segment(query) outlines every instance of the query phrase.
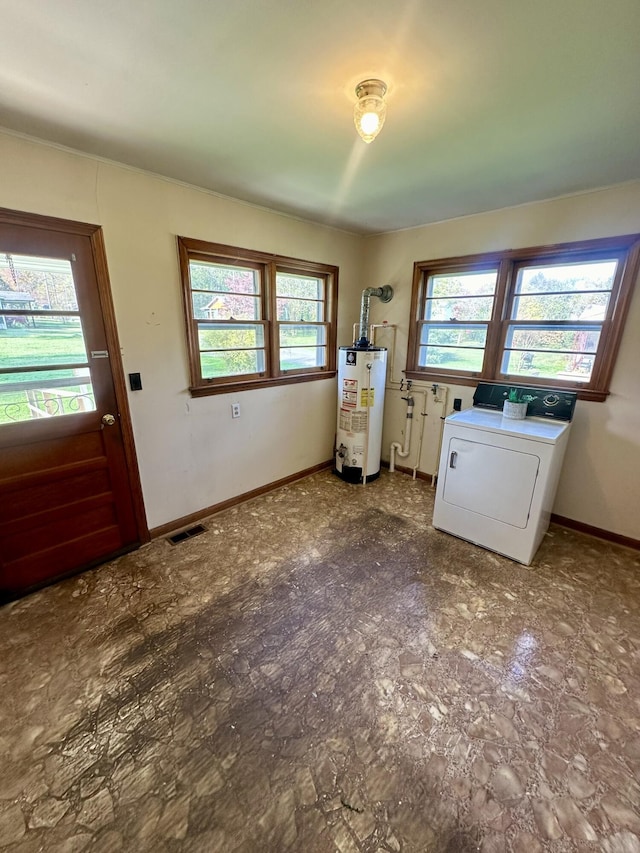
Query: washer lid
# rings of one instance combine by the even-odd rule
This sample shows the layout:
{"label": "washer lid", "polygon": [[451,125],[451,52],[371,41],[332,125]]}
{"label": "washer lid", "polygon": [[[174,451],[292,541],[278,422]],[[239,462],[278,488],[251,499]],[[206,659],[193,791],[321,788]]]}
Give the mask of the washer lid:
{"label": "washer lid", "polygon": [[504,418],[501,412],[474,407],[463,411],[455,413],[446,418],[445,423],[478,429],[504,435],[508,435],[553,444],[571,427],[570,422],[528,417],[522,420]]}

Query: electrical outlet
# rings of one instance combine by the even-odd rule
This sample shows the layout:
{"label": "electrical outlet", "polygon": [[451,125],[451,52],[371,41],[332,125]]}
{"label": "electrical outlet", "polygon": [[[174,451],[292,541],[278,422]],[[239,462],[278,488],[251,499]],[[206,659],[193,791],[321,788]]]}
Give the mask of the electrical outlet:
{"label": "electrical outlet", "polygon": [[241,414],[240,405],[240,404],[236,402],[237,403],[232,403],[231,406],[232,418],[239,418]]}

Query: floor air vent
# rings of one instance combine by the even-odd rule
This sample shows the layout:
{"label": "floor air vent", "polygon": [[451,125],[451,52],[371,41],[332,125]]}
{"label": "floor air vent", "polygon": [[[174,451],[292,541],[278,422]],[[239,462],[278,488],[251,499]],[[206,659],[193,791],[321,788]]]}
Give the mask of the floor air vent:
{"label": "floor air vent", "polygon": [[169,542],[174,545],[205,532],[207,530],[203,525],[199,524],[168,537]]}

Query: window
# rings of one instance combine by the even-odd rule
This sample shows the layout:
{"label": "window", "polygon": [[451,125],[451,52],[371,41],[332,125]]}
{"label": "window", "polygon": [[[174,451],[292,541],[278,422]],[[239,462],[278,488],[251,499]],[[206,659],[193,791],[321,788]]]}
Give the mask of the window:
{"label": "window", "polygon": [[96,409],[82,319],[70,259],[4,253],[0,258],[0,424],[88,412]]}
{"label": "window", "polygon": [[179,237],[178,241],[182,275],[191,369],[191,392],[196,396],[227,391],[325,378],[335,376],[337,285],[338,267],[281,257]]}
{"label": "window", "polygon": [[479,380],[574,389],[583,399],[602,400],[606,398],[631,293],[638,274],[640,254],[640,234],[621,237],[475,256],[415,263],[412,310],[406,375],[410,378],[475,385]]}
{"label": "window", "polygon": [[445,365],[452,369],[476,372],[481,371],[483,362],[489,324],[492,315],[497,278],[497,268],[466,269],[462,267],[453,273],[432,273],[427,276],[424,304],[420,321],[419,351],[418,364],[424,367]]}

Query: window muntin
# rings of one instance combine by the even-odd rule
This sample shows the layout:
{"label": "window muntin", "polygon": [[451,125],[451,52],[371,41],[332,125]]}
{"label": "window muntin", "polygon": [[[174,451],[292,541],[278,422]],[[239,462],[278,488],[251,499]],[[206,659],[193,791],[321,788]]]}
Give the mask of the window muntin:
{"label": "window muntin", "polygon": [[478,372],[482,370],[486,343],[488,323],[492,315],[497,279],[497,268],[492,269],[454,270],[427,275],[421,312],[418,355],[418,366],[428,368],[444,366],[447,370]]}
{"label": "window muntin", "polygon": [[[574,389],[582,399],[606,400],[625,319],[640,265],[640,234],[574,243],[415,263],[414,279],[406,377],[416,380],[423,379],[473,385],[479,380]],[[489,294],[450,293],[440,285],[442,278],[450,279],[481,269],[498,269],[492,315],[484,324],[477,314],[472,321],[462,317],[455,301]],[[466,333],[465,352],[457,352],[451,334],[453,326]],[[446,317],[450,304],[455,305],[450,317]],[[486,332],[484,339],[478,333],[482,325]],[[476,345],[476,360],[469,356]],[[484,354],[481,367],[478,353]],[[455,299],[453,303],[445,304],[447,298]]]}
{"label": "window muntin", "polygon": [[216,393],[229,387],[240,388],[291,381],[301,381],[335,375],[335,344],[337,277],[336,267],[274,256],[178,237],[185,302],[192,380],[191,393]]}

